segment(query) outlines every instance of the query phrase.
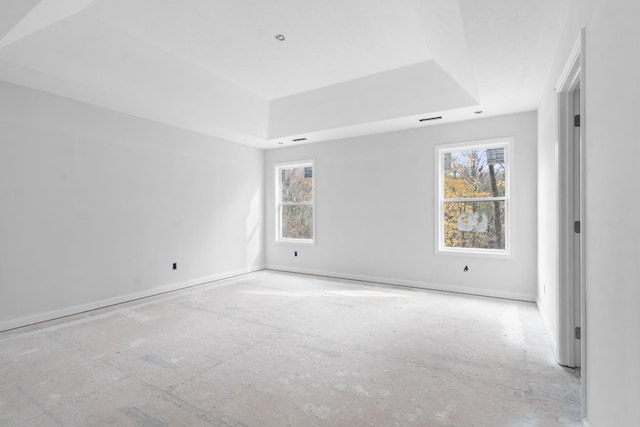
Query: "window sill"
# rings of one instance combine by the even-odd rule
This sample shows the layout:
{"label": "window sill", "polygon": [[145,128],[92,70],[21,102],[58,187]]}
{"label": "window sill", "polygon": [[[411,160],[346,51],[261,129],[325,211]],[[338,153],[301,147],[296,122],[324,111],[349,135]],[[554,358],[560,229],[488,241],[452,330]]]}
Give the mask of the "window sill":
{"label": "window sill", "polygon": [[287,245],[308,246],[315,246],[315,240],[309,239],[277,239],[276,238],[275,243],[279,245]]}
{"label": "window sill", "polygon": [[438,248],[436,251],[436,255],[451,255],[455,256],[478,257],[484,258],[505,259],[510,259],[514,258],[513,253],[509,251],[496,251],[476,249],[447,249]]}

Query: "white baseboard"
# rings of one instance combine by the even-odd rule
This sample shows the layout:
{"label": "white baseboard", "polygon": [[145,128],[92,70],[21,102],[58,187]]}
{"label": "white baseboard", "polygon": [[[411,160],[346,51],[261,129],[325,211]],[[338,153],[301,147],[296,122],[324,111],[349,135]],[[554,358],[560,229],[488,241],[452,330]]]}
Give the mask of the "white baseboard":
{"label": "white baseboard", "polygon": [[0,322],[0,332],[47,321],[77,314],[110,306],[165,293],[204,284],[258,271],[263,270],[263,266],[232,271],[179,283],[171,284],[138,292],[113,297],[99,300],[84,304],[67,307],[55,310]]}
{"label": "white baseboard", "polygon": [[559,353],[558,344],[553,338],[555,334],[553,330],[549,324],[547,318],[543,315],[546,311],[544,306],[538,298],[536,302],[542,323],[548,338],[548,341],[552,349],[555,361],[559,363]]}
{"label": "white baseboard", "polygon": [[535,302],[537,298],[532,294],[528,294],[516,292],[509,292],[485,289],[480,289],[456,285],[449,285],[411,281],[393,278],[358,275],[347,273],[326,271],[322,270],[314,270],[275,265],[268,265],[264,268],[269,270],[312,275],[368,282],[401,286],[431,290],[451,292],[471,295],[492,297],[530,302]]}

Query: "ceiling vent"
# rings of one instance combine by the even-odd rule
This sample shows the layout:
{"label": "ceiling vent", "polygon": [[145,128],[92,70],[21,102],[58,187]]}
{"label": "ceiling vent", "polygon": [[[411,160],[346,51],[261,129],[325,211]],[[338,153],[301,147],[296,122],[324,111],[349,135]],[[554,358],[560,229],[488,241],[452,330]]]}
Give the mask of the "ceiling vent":
{"label": "ceiling vent", "polygon": [[296,142],[305,141],[308,139],[306,138],[296,138],[298,139],[294,139],[291,141]]}
{"label": "ceiling vent", "polygon": [[437,117],[432,117],[419,119],[420,122],[422,122],[434,120],[442,119],[442,116],[435,116]]}

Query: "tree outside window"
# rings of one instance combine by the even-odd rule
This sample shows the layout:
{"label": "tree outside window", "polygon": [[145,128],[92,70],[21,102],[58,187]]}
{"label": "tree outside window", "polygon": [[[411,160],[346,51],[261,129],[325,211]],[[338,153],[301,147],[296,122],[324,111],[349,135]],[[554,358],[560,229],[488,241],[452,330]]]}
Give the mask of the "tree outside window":
{"label": "tree outside window", "polygon": [[277,230],[276,241],[312,243],[314,239],[314,167],[312,161],[276,166],[276,184]]}
{"label": "tree outside window", "polygon": [[509,141],[497,143],[486,143],[461,147],[443,148],[438,149],[438,158],[440,163],[439,174],[440,213],[438,221],[440,239],[439,248],[444,251],[508,253],[509,219],[508,157]]}

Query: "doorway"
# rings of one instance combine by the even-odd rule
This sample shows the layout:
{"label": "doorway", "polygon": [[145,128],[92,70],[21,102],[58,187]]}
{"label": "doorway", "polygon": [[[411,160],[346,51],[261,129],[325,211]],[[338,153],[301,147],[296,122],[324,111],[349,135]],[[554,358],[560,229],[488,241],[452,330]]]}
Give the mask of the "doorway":
{"label": "doorway", "polygon": [[558,95],[558,160],[557,164],[558,182],[558,239],[559,329],[558,362],[562,365],[574,368],[582,381],[582,400],[584,405],[586,388],[585,379],[586,360],[585,287],[585,239],[584,196],[585,192],[584,171],[585,129],[585,101],[584,58],[582,54],[584,46],[584,29],[578,38],[556,88]]}
{"label": "doorway", "polygon": [[573,287],[574,313],[574,351],[573,364],[579,376],[581,376],[582,357],[581,344],[581,337],[583,329],[582,320],[581,294],[582,258],[582,230],[581,211],[582,199],[581,176],[582,172],[581,147],[581,112],[580,107],[581,99],[580,80],[571,94],[572,102],[573,130],[569,150],[569,159],[572,164],[572,178],[569,184],[569,203],[572,203],[570,215],[573,223],[573,232],[569,250],[572,254],[571,265],[571,275],[569,285]]}

